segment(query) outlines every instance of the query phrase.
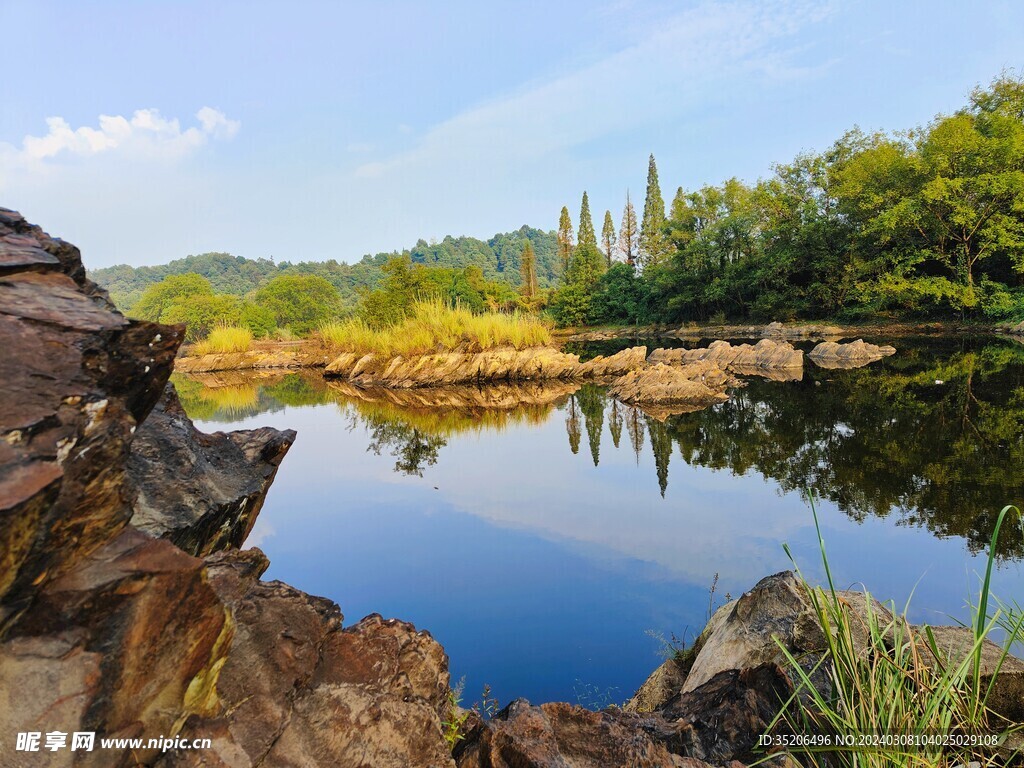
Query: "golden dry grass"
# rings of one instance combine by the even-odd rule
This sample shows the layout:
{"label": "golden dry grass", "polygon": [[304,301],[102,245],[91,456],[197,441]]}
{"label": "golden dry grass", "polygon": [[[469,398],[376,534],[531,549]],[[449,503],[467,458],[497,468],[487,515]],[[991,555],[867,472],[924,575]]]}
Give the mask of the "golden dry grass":
{"label": "golden dry grass", "polygon": [[194,354],[198,356],[209,354],[239,353],[249,351],[252,347],[254,339],[252,332],[246,328],[235,326],[221,326],[212,330],[206,339],[196,343],[193,348]]}

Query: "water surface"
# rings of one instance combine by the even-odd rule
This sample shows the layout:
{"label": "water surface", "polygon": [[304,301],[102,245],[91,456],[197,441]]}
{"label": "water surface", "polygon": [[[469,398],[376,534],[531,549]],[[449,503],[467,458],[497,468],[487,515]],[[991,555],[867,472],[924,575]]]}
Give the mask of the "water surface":
{"label": "water surface", "polygon": [[[268,576],[338,601],[349,624],[372,612],[403,618],[431,631],[449,652],[454,680],[465,677],[468,703],[488,684],[503,703],[517,696],[598,706],[626,699],[659,661],[657,635],[688,638],[704,624],[710,608],[790,564],[781,546],[786,541],[809,576],[821,577],[818,543],[804,489],[815,494],[832,567],[843,587],[864,582],[875,594],[902,602],[913,592],[914,620],[940,622],[967,617],[965,601],[976,585],[995,515],[1004,504],[1024,502],[1024,346],[1007,339],[902,339],[896,356],[857,370],[822,370],[807,362],[802,380],[782,382],[751,378],[726,404],[661,421],[612,401],[600,387],[567,385],[428,393],[365,392],[327,383],[315,374],[228,374],[176,379],[186,408],[205,430],[265,426],[297,429],[298,439],[284,462],[248,544],[264,548],[272,563]],[[1021,532],[1013,529],[1000,541],[996,588],[1003,597],[1024,599]],[[583,351],[614,351],[615,344]]]}

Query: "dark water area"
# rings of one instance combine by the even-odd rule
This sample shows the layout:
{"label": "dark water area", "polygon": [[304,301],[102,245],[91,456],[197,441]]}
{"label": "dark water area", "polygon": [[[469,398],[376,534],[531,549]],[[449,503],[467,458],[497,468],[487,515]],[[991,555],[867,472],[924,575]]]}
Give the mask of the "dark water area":
{"label": "dark water area", "polygon": [[[298,430],[298,439],[284,462],[248,544],[261,547],[271,559],[270,577],[338,601],[349,624],[374,611],[430,630],[449,652],[454,682],[464,677],[468,704],[487,683],[502,703],[518,696],[596,706],[624,701],[660,661],[658,636],[692,639],[714,607],[769,574],[791,567],[782,544],[787,543],[810,579],[823,576],[817,539],[805,489],[814,494],[833,571],[841,587],[865,585],[878,596],[902,604],[913,593],[913,620],[944,623],[969,617],[966,601],[976,591],[996,513],[1007,503],[1024,503],[1024,345],[1009,339],[937,338],[897,339],[898,354],[861,369],[826,371],[807,361],[800,381],[772,381],[751,377],[725,404],[660,421],[613,400],[598,386],[553,385],[514,389],[373,392],[325,382],[317,373],[227,374],[175,378],[187,411],[207,431],[268,425]],[[1024,601],[1024,540],[1015,525],[1000,539],[994,591],[1004,599]],[[607,354],[633,342],[612,342],[573,351]]]}

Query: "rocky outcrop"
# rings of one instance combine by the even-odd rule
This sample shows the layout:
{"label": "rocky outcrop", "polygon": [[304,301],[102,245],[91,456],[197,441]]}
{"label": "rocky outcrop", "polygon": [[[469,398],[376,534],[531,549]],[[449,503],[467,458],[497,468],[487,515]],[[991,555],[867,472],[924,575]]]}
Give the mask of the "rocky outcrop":
{"label": "rocky outcrop", "polygon": [[180,373],[205,373],[241,370],[267,370],[309,368],[324,368],[335,356],[322,345],[313,341],[294,341],[292,342],[259,342],[254,349],[244,352],[216,354],[209,354],[198,356],[184,355],[176,361],[175,370]]}
{"label": "rocky outcrop", "polygon": [[[440,723],[448,682],[447,659],[437,642],[407,624],[371,617],[345,629],[338,606],[278,583],[258,581],[267,561],[260,553],[233,550],[250,526],[294,433],[264,429],[202,436],[182,412],[167,384],[182,329],[126,320],[86,278],[76,248],[51,238],[10,211],[0,210],[0,434],[0,742],[3,766],[67,766],[210,765],[451,766]],[[11,753],[14,733],[51,730],[144,739],[140,748]],[[148,739],[191,733],[213,739],[214,750],[165,753],[148,747]],[[192,555],[224,549],[205,560]]]}
{"label": "rocky outcrop", "polygon": [[729,399],[724,390],[731,381],[719,368],[707,363],[696,363],[688,366],[674,366],[658,364],[630,372],[616,380],[609,388],[609,394],[626,403],[639,406],[670,410],[679,413],[699,410]]}
{"label": "rocky outcrop", "polygon": [[[294,432],[266,428],[222,433],[205,434],[195,429],[182,408],[173,387],[168,385],[161,400],[135,434],[129,459],[129,472],[136,482],[137,495],[133,504],[132,525],[142,531],[169,540],[188,553],[199,557],[230,547],[240,547],[250,532],[279,465],[295,438]],[[182,470],[171,478],[166,475],[166,467],[178,467]]]}
{"label": "rocky outcrop", "polygon": [[235,632],[216,685],[220,706],[216,714],[195,714],[184,723],[180,734],[188,739],[210,738],[212,750],[171,752],[156,763],[159,767],[250,768],[257,766],[378,766],[386,768],[451,766],[451,756],[440,734],[440,719],[444,717],[449,680],[446,655],[430,635],[402,622],[370,616],[348,628],[342,628],[343,616],[334,602],[309,596],[282,583],[258,580],[269,561],[257,550],[218,553],[207,560],[210,584],[235,619]]}
{"label": "rocky outcrop", "polygon": [[777,339],[791,339],[840,338],[843,333],[843,329],[837,326],[810,324],[786,324],[776,321],[768,324],[759,330],[759,334],[762,338]]}
{"label": "rocky outcrop", "polygon": [[648,359],[651,364],[663,363],[673,365],[701,362],[711,363],[724,370],[750,375],[765,371],[791,370],[796,371],[803,369],[803,352],[796,349],[789,343],[764,339],[753,345],[746,344],[734,345],[722,340],[713,341],[707,348],[689,349],[656,349]]}
{"label": "rocky outcrop", "polygon": [[361,387],[408,389],[422,387],[445,387],[461,385],[484,385],[541,381],[576,380],[614,377],[645,364],[646,347],[634,347],[607,357],[600,356],[584,363],[580,362],[578,355],[566,353],[550,347],[521,348],[504,347],[481,352],[449,351],[411,357],[382,357],[377,355],[346,352],[339,355],[325,368],[326,378],[341,379]]}
{"label": "rocky outcrop", "polygon": [[829,341],[818,344],[807,356],[820,367],[830,369],[846,369],[860,367],[894,354],[897,350],[891,346],[879,346],[867,343],[860,339],[847,343],[840,343]]}
{"label": "rocky outcrop", "polygon": [[580,385],[577,381],[525,382],[514,384],[496,384],[483,387],[460,386],[398,389],[390,388],[364,388],[339,380],[330,380],[327,388],[344,400],[391,406],[401,411],[433,411],[492,412],[517,409],[524,406],[553,406],[579,390]]}

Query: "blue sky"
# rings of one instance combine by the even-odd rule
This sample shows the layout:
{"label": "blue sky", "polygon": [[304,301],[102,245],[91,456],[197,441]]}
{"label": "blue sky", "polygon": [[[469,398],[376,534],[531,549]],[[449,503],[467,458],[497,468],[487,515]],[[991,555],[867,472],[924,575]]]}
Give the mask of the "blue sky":
{"label": "blue sky", "polygon": [[585,188],[598,219],[608,207],[618,223],[626,189],[642,199],[648,152],[656,154],[664,193],[738,176],[753,181],[801,150],[823,149],[854,123],[868,129],[906,129],[961,106],[973,85],[988,82],[1004,68],[1024,69],[1024,3],[1012,2],[596,2],[439,3],[71,1],[0,0],[0,27],[6,30],[0,53],[0,201],[82,248],[88,266],[159,263],[191,253],[218,250],[253,257],[350,260],[451,233],[485,237],[523,224],[554,229],[562,204],[576,214]]}

